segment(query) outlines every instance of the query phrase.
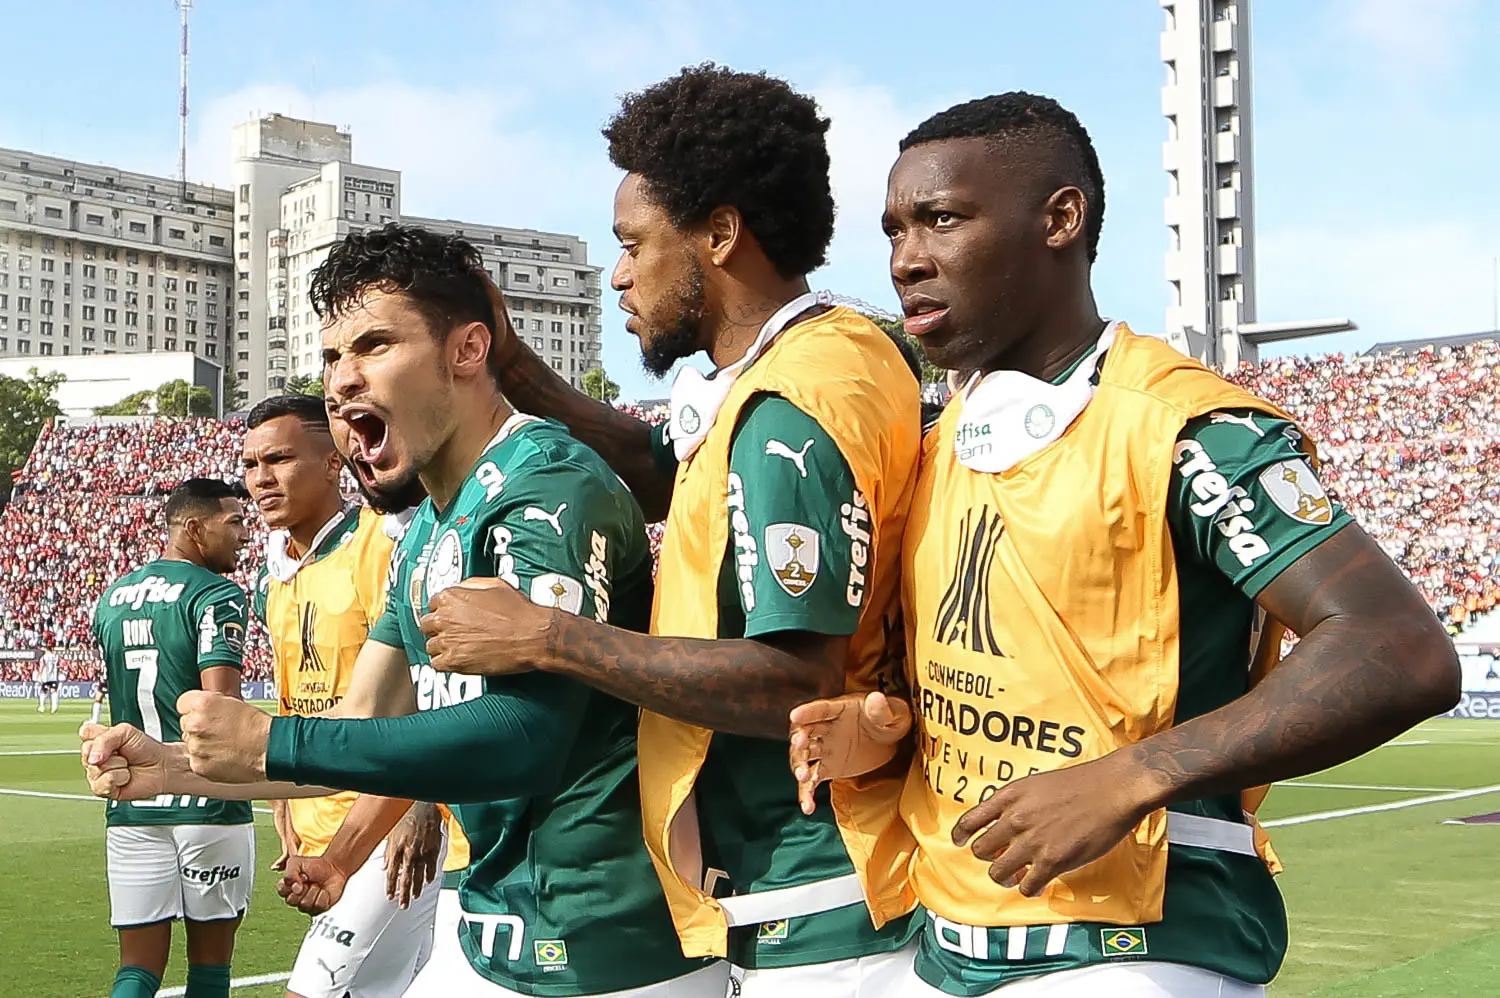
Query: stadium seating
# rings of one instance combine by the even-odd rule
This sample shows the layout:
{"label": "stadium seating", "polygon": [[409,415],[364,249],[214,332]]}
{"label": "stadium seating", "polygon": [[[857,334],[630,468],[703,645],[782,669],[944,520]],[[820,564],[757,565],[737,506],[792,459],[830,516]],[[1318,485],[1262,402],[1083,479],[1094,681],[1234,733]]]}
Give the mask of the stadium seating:
{"label": "stadium seating", "polygon": [[[1322,444],[1327,485],[1398,562],[1453,631],[1500,604],[1500,584],[1491,579],[1500,554],[1496,528],[1500,511],[1500,345],[1490,341],[1412,353],[1280,359],[1241,367],[1231,379],[1291,411]],[[159,517],[161,495],[183,478],[199,475],[237,477],[243,425],[237,421],[144,419],[83,420],[46,428],[18,480],[16,497],[0,518],[0,649],[60,645],[69,679],[93,675],[89,622],[93,602],[108,581],[159,553],[165,536]],[[260,628],[252,628],[247,648],[247,679],[269,678],[271,657]],[[261,527],[235,578],[248,584],[259,562]],[[655,423],[666,417],[664,405],[620,405],[620,409]],[[0,663],[0,679],[29,679],[30,663]],[[660,546],[662,526],[650,527],[653,552]]]}
{"label": "stadium seating", "polygon": [[1281,359],[1243,366],[1231,376],[1236,382],[1290,411],[1319,440],[1325,461],[1323,476],[1329,489],[1398,562],[1454,634],[1473,616],[1491,610],[1500,600],[1500,583],[1491,574],[1500,552],[1500,392],[1500,345],[1491,340],[1409,353]]}

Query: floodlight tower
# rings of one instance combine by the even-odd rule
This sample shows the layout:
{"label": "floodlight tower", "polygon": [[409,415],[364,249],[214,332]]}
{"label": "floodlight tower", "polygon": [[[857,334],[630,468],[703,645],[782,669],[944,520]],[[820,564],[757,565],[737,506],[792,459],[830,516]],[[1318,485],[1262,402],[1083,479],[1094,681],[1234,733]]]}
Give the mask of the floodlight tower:
{"label": "floodlight tower", "polygon": [[193,0],[175,0],[180,16],[180,89],[179,112],[179,155],[178,172],[180,200],[185,200],[187,177],[188,88],[189,60],[189,13],[193,5]]}
{"label": "floodlight tower", "polygon": [[1180,350],[1212,366],[1226,368],[1257,359],[1258,345],[1356,328],[1346,319],[1259,323],[1256,312],[1254,187],[1252,110],[1250,0],[1159,0],[1165,20],[1159,46],[1167,77],[1162,92],[1162,110],[1169,126],[1162,159],[1169,181],[1164,213],[1169,238],[1164,271],[1171,290],[1165,325],[1166,339]]}

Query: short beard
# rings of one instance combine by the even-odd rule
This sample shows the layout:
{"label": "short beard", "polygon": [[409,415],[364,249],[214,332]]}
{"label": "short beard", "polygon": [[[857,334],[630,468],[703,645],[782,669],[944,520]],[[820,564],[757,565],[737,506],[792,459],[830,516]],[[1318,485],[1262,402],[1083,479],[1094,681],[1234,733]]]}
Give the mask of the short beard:
{"label": "short beard", "polygon": [[364,482],[351,468],[350,473],[368,505],[377,512],[385,514],[398,514],[418,505],[428,496],[418,474],[414,472],[407,480],[375,489],[366,486]]}
{"label": "short beard", "polygon": [[687,275],[674,285],[655,313],[671,316],[670,323],[659,326],[649,319],[652,328],[648,329],[649,339],[642,337],[642,365],[647,372],[657,378],[665,377],[677,362],[702,350],[701,338],[702,322],[706,308],[703,269],[696,259],[689,258]]}
{"label": "short beard", "polygon": [[226,560],[220,562],[216,559],[209,563],[209,559],[205,558],[205,567],[214,573],[226,576],[233,574],[239,566],[240,553],[238,549],[232,556],[228,556]]}

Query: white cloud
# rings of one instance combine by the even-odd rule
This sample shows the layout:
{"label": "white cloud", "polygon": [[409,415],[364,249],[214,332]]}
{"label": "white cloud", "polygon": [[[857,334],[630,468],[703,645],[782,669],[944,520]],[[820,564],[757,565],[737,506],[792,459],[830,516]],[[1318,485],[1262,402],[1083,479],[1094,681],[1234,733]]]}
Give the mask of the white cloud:
{"label": "white cloud", "polygon": [[200,168],[193,170],[221,181],[229,176],[231,127],[260,114],[276,112],[351,127],[355,162],[403,171],[403,206],[407,213],[544,228],[565,220],[577,225],[580,204],[595,211],[607,205],[613,182],[608,163],[602,157],[579,155],[566,133],[539,131],[525,122],[526,101],[515,92],[498,89],[444,90],[391,82],[324,92],[315,98],[295,88],[276,84],[258,84],[209,101],[198,115],[193,154]]}
{"label": "white cloud", "polygon": [[1300,353],[1355,348],[1377,341],[1423,336],[1447,336],[1492,328],[1494,262],[1500,244],[1482,238],[1476,227],[1450,221],[1402,225],[1391,223],[1333,229],[1310,227],[1261,231],[1257,251],[1259,319],[1270,321],[1347,317],[1359,324],[1360,332],[1351,336],[1293,343],[1283,352]]}
{"label": "white cloud", "polygon": [[896,157],[898,140],[916,123],[911,113],[899,107],[890,91],[881,86],[835,80],[811,89],[823,113],[832,119],[828,137],[831,166],[831,178],[837,211],[835,236],[830,249],[828,270],[817,276],[835,292],[859,297],[886,309],[894,309],[895,301],[888,277],[888,245],[879,226],[885,200],[887,174]]}
{"label": "white cloud", "polygon": [[1407,78],[1442,73],[1453,68],[1458,52],[1468,42],[1467,29],[1474,7],[1473,0],[1344,0],[1331,11],[1331,24],[1336,33],[1371,49],[1383,70],[1377,75]]}

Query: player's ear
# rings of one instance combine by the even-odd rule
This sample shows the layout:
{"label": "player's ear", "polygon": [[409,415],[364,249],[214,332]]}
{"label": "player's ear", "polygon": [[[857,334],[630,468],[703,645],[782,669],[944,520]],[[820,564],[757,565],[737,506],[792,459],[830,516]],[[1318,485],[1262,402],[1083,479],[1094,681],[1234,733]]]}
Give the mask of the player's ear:
{"label": "player's ear", "polygon": [[455,377],[487,377],[486,365],[488,353],[493,347],[493,337],[489,329],[482,322],[471,322],[455,330],[450,339],[450,349]]}
{"label": "player's ear", "polygon": [[189,516],[182,521],[182,529],[187,538],[196,546],[201,548],[204,538],[204,525],[201,518],[194,516]]}

